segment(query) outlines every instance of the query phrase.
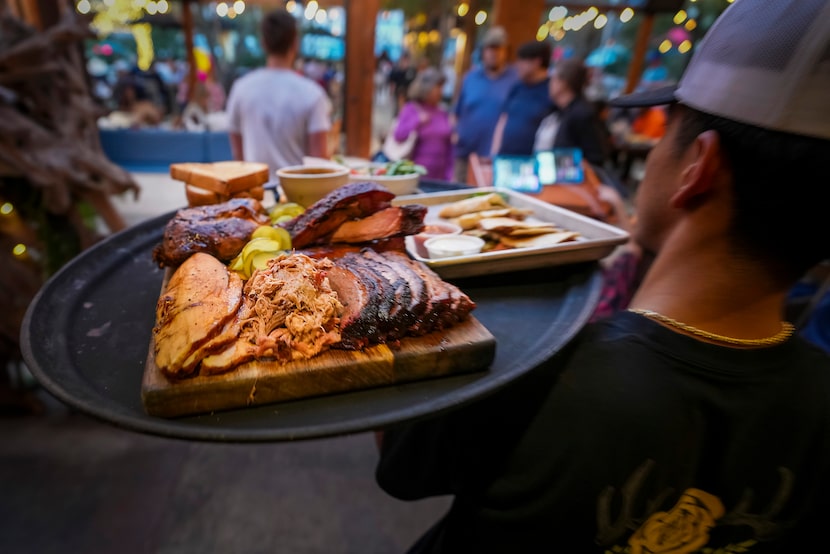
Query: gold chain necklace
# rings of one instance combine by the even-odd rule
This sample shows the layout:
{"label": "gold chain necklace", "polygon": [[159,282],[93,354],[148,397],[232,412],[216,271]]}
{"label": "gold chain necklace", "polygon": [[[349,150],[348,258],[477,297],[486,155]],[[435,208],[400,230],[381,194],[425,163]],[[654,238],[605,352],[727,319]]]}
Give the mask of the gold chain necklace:
{"label": "gold chain necklace", "polygon": [[639,314],[696,336],[708,339],[714,341],[739,346],[772,346],[786,342],[792,335],[795,330],[794,324],[784,321],[781,322],[782,329],[773,336],[759,339],[742,339],[720,335],[699,329],[653,311],[641,309],[629,309],[630,312]]}

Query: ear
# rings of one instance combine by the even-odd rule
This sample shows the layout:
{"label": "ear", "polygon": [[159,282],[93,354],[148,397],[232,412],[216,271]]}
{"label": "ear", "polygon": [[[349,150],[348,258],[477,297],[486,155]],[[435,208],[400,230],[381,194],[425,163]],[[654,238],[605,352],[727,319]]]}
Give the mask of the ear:
{"label": "ear", "polygon": [[680,176],[680,186],[671,199],[671,205],[676,208],[684,208],[696,203],[702,196],[710,191],[715,183],[715,176],[721,168],[722,161],[719,134],[713,130],[707,130],[697,136],[693,144],[689,146],[684,158],[687,164]]}

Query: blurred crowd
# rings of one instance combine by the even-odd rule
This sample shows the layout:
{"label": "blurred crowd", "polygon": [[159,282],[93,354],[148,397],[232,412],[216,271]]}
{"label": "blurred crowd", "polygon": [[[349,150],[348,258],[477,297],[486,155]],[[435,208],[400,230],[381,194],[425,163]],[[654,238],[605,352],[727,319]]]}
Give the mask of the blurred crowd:
{"label": "blurred crowd", "polygon": [[[483,35],[473,68],[459,76],[451,59],[437,66],[406,51],[395,61],[385,51],[376,60],[374,102],[391,107],[395,120],[379,142],[415,140],[409,158],[427,168],[429,178],[473,183],[470,159],[488,160],[498,155],[527,155],[556,148],[580,148],[586,161],[598,168],[615,170],[624,182],[632,171],[632,154],[645,150],[664,133],[666,117],[662,107],[640,111],[612,111],[605,106],[607,84],[601,71],[572,55],[552,52],[549,43],[533,41],[515,46],[516,62],[508,62],[509,37],[501,27],[493,27]],[[252,69],[240,68],[218,72],[216,63],[200,64],[191,90],[189,65],[183,60],[157,59],[147,71],[123,59],[109,65],[100,58],[92,57],[88,68],[95,95],[107,112],[99,121],[100,128],[136,128],[149,127],[195,131],[231,131],[226,104],[232,84]],[[298,57],[290,65],[296,73],[319,85],[329,98],[332,127],[337,132],[343,104],[343,71],[340,64]],[[650,56],[643,78],[643,87],[665,84],[666,75],[659,56]],[[375,159],[390,158],[381,150],[372,154]]]}
{"label": "blurred crowd", "polygon": [[[148,70],[142,70],[133,62],[122,59],[110,64],[94,56],[88,63],[88,71],[92,84],[92,92],[106,113],[99,121],[99,127],[109,129],[129,128],[134,129],[147,127],[193,131],[228,131],[226,110],[227,94],[235,80],[248,72],[250,68],[238,68],[235,73],[224,78],[219,77],[216,65],[212,63],[207,70],[197,69],[193,92],[189,86],[189,65],[185,60],[157,59]],[[341,96],[343,72],[336,64],[313,59],[298,59],[295,64],[296,72],[315,82],[325,90],[333,105],[332,119],[337,118],[342,107]]]}
{"label": "blurred crowd", "polygon": [[[497,155],[526,156],[556,148],[579,148],[587,162],[624,180],[629,178],[632,152],[636,155],[656,142],[665,132],[666,115],[663,106],[641,110],[612,110],[607,107],[604,96],[597,93],[604,88],[602,72],[573,55],[555,56],[548,43],[533,41],[517,46],[515,63],[508,63],[508,37],[503,28],[493,27],[481,40],[480,61],[456,82],[452,65],[432,66],[424,59],[416,60],[406,51],[395,64],[385,53],[378,58],[375,82],[377,101],[392,100],[396,117],[388,131],[398,143],[417,135],[411,158],[428,169],[430,178],[472,183],[470,159],[488,160]],[[668,84],[658,56],[650,56],[641,88]],[[375,158],[389,157],[381,150]]]}

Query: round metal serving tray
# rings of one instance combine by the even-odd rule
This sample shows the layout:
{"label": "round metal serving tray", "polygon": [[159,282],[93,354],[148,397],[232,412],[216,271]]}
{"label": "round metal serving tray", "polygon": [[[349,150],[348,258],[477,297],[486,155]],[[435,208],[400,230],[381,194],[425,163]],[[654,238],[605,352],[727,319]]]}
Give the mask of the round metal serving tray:
{"label": "round metal serving tray", "polygon": [[175,419],[164,419],[146,415],[141,400],[141,383],[164,272],[154,264],[150,252],[162,239],[164,226],[174,213],[168,213],[116,234],[82,253],[48,281],[30,305],[22,327],[21,344],[26,364],[44,387],[62,401],[87,414],[131,430],[184,439],[218,441],[279,441],[314,438],[366,431],[444,411],[494,391],[523,374],[562,348],[587,321],[599,297],[600,279],[597,263],[562,266],[453,281],[478,304],[474,314],[498,340],[493,366],[483,371],[361,391]]}

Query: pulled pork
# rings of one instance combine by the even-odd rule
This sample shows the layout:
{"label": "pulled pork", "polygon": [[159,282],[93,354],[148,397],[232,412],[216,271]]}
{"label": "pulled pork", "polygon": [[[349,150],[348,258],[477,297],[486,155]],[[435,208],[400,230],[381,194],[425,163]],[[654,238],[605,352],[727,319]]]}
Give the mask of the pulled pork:
{"label": "pulled pork", "polygon": [[313,357],[341,340],[339,325],[343,307],[336,293],[331,289],[326,271],[333,266],[329,259],[315,259],[299,254],[282,256],[271,261],[266,269],[258,271],[244,284],[243,303],[239,319],[241,327],[240,339],[256,346],[255,358],[271,357],[283,361]]}

